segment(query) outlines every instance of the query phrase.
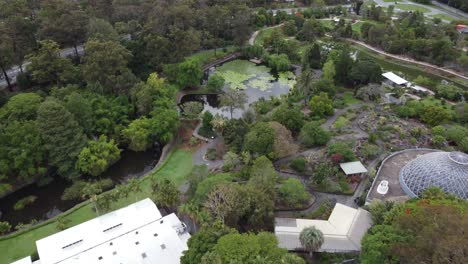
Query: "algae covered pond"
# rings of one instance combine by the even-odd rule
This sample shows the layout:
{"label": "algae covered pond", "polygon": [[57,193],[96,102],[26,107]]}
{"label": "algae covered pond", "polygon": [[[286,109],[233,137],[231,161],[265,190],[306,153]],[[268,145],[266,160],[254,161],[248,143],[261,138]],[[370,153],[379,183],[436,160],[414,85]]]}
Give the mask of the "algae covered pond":
{"label": "algae covered pond", "polygon": [[[244,110],[236,109],[233,114],[233,118],[237,118],[241,117],[243,112],[248,109],[250,104],[262,98],[278,97],[289,92],[296,82],[296,76],[290,71],[286,72],[276,73],[272,72],[271,69],[263,65],[257,65],[251,62],[244,60],[234,60],[217,67],[213,74],[222,76],[225,80],[225,85],[224,90],[231,89],[238,89],[245,92],[248,99],[245,105]],[[186,95],[181,99],[181,104],[191,101],[200,101],[204,103],[204,111],[209,111],[214,115],[219,114],[229,118],[230,114],[219,107],[218,95]]]}

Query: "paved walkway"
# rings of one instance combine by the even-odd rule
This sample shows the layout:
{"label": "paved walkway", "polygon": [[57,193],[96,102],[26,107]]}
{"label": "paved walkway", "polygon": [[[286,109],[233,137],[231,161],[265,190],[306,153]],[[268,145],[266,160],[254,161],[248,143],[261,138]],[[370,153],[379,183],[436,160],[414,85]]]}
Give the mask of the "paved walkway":
{"label": "paved walkway", "polygon": [[[401,4],[407,5],[411,5],[427,9],[429,10],[428,12],[424,12],[424,15],[427,16],[432,17],[436,15],[444,15],[449,16],[455,19],[464,18],[463,14],[447,11],[448,10],[436,8],[428,5],[421,4],[406,0],[398,0],[398,3]],[[399,12],[403,12],[406,10],[401,10],[396,6],[394,1],[390,2],[386,2],[383,0],[372,0],[377,3],[377,5],[384,7],[389,7],[390,5],[394,5],[395,7],[395,11]],[[444,19],[443,18],[444,21],[449,22],[451,22]]]}
{"label": "paved walkway", "polygon": [[274,26],[263,28],[254,32],[253,33],[250,38],[248,42],[250,46],[255,44],[255,40],[260,32],[265,30],[279,27],[285,24],[282,23]]}

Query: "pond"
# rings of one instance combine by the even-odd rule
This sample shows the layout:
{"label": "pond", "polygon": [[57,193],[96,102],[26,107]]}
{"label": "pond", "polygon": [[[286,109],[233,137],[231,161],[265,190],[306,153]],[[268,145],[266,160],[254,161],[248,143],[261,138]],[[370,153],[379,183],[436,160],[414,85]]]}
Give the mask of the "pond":
{"label": "pond", "polygon": [[[225,85],[224,90],[233,89],[243,90],[247,96],[247,102],[244,109],[236,109],[233,113],[233,118],[240,118],[245,110],[247,110],[252,103],[257,101],[261,98],[279,97],[284,94],[288,94],[290,90],[296,82],[296,77],[291,71],[278,73],[272,72],[272,70],[264,65],[260,65],[244,60],[236,60],[225,63],[216,68],[213,74],[222,76],[225,80]],[[219,102],[218,95],[199,95],[189,94],[181,98],[180,104],[192,101],[198,101],[204,103],[204,111],[208,111],[214,115],[219,114],[230,119],[230,113],[219,108]]]}
{"label": "pond", "polygon": [[[0,199],[0,221],[8,221],[13,227],[20,223],[29,223],[34,219],[39,221],[48,219],[57,215],[82,201],[66,201],[60,200],[64,190],[72,184],[68,181],[58,176],[48,184],[44,186],[39,186],[35,183],[27,186],[11,194]],[[135,152],[128,150],[124,150],[121,154],[121,159],[100,176],[102,179],[109,178],[116,184],[123,182],[130,178],[136,177],[140,177],[151,170],[155,166],[159,159],[161,152],[161,147],[158,146],[144,152]],[[13,208],[16,202],[21,199],[32,195],[38,197],[33,203],[28,205],[23,210],[14,210]]]}

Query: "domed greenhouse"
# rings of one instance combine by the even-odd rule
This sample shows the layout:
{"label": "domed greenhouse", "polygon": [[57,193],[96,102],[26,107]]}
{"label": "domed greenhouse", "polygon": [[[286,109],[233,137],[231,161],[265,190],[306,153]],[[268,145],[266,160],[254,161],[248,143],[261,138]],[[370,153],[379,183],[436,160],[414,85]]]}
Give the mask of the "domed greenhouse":
{"label": "domed greenhouse", "polygon": [[440,188],[444,191],[455,195],[463,199],[468,199],[468,155],[461,152],[432,152],[423,155],[413,160],[403,167],[400,172],[399,179],[400,184],[405,193],[411,197],[420,197],[423,191],[431,186],[435,186]]}

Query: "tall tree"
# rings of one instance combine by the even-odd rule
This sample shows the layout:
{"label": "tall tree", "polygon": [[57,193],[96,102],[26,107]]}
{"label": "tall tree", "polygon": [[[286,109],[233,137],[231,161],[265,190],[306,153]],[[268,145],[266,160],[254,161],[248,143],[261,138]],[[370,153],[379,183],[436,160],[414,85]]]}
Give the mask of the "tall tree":
{"label": "tall tree", "polygon": [[72,62],[68,59],[59,56],[59,48],[56,42],[49,40],[40,41],[40,48],[36,53],[29,56],[30,64],[27,68],[31,75],[33,80],[39,83],[46,84],[52,84],[61,85],[76,80],[79,73],[77,68],[73,66]]}
{"label": "tall tree", "polygon": [[79,173],[75,166],[76,161],[80,152],[85,144],[86,140],[81,128],[74,119],[72,114],[67,111],[65,107],[54,99],[49,98],[41,104],[38,110],[38,114],[37,121],[41,137],[45,145],[45,149],[47,150],[49,163],[57,168],[57,173],[62,176],[68,178],[73,178],[78,177]]}
{"label": "tall tree", "polygon": [[314,45],[308,47],[304,55],[303,60],[303,64],[304,68],[308,67],[312,69],[320,69],[321,67],[321,57],[320,46],[316,43],[312,44]]}
{"label": "tall tree", "polygon": [[72,45],[75,49],[76,56],[78,56],[78,51],[77,46],[85,41],[87,34],[89,19],[85,12],[81,10],[80,5],[76,2],[64,0],[44,0],[41,4],[41,8],[39,14],[40,25],[39,34],[44,38],[51,39],[65,46]]}
{"label": "tall tree", "polygon": [[235,109],[244,109],[244,107],[247,102],[247,96],[245,92],[239,90],[235,90],[229,89],[229,90],[222,94],[221,93],[220,100],[220,107],[222,107],[224,111],[226,107],[230,114],[231,120],[233,117],[233,113]]}
{"label": "tall tree", "polygon": [[176,186],[170,180],[166,179],[157,180],[153,178],[151,183],[152,197],[153,201],[158,205],[163,207],[169,210],[173,210],[177,205],[180,201],[180,192]]}
{"label": "tall tree", "polygon": [[83,63],[82,70],[85,81],[95,89],[102,89],[95,92],[103,92],[117,94],[127,94],[129,90],[134,84],[136,82],[136,78],[127,66],[128,62],[132,55],[128,50],[117,42],[109,41],[104,41],[90,40],[85,44],[86,54],[83,58]]}
{"label": "tall tree", "polygon": [[97,176],[104,172],[105,170],[117,161],[120,157],[120,150],[117,146],[113,140],[108,141],[106,135],[101,135],[98,140],[94,140],[88,141],[87,146],[82,149],[79,155],[77,160],[76,167],[80,169],[83,173],[87,173],[93,176]]}

